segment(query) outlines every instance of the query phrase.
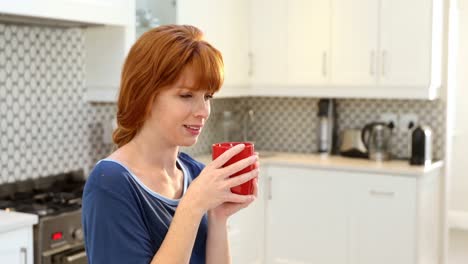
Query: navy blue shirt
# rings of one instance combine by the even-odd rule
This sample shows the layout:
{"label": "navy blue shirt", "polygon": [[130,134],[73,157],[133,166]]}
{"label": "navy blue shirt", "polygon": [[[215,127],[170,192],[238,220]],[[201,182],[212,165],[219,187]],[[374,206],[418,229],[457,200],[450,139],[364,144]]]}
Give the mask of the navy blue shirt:
{"label": "navy blue shirt", "polygon": [[[170,199],[151,190],[146,186],[127,168],[122,164],[114,160],[104,159],[97,163],[88,178],[83,192],[82,219],[86,251],[89,264],[107,264],[150,263],[152,259],[162,244],[180,199]],[[177,165],[183,172],[184,177],[183,196],[191,181],[199,175],[204,165],[194,160],[188,155],[184,153],[178,153]],[[190,264],[205,264],[205,258],[207,231],[207,219],[206,214],[201,221],[190,260]]]}

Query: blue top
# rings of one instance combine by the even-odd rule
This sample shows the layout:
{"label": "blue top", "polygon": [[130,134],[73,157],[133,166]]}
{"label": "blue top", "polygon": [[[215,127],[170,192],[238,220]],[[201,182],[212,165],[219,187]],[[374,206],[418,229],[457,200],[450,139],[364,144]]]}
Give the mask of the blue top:
{"label": "blue top", "polygon": [[[122,164],[114,160],[104,159],[96,164],[89,177],[84,188],[82,207],[82,219],[85,242],[85,246],[89,264],[116,263],[134,263],[139,264],[150,263],[155,254],[162,244],[180,199],[170,199],[151,190],[146,186],[127,168]],[[177,160],[177,166],[183,171],[184,179],[183,196],[190,182],[199,175],[204,166],[184,153],[179,153]],[[189,264],[204,264],[207,233],[207,218],[205,214],[200,224]]]}

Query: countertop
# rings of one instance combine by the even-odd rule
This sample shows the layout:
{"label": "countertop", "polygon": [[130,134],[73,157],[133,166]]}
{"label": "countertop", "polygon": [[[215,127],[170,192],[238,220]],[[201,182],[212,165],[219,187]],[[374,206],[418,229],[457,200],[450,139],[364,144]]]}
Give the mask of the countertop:
{"label": "countertop", "polygon": [[37,223],[38,223],[38,215],[16,212],[9,212],[4,210],[0,210],[0,233],[6,232],[12,230],[17,229],[22,227],[31,226]]}
{"label": "countertop", "polygon": [[[260,151],[260,166],[265,165],[298,166],[303,166],[318,169],[360,172],[412,176],[421,176],[435,171],[441,169],[443,165],[443,161],[436,161],[429,165],[423,166],[418,166],[410,165],[408,161],[400,160],[392,160],[381,162],[372,161],[367,159],[351,158],[339,156],[314,154],[291,153],[281,152],[264,152]],[[210,153],[205,155],[195,156],[195,159],[206,164],[211,161],[211,157]]]}

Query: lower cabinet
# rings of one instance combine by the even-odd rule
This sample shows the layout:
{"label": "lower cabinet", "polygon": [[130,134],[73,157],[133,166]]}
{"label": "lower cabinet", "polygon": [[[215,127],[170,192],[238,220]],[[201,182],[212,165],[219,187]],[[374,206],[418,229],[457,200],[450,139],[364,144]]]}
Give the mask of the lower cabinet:
{"label": "lower cabinet", "polygon": [[0,234],[0,263],[17,264],[33,264],[33,254],[32,227],[24,227],[22,228],[1,233]]}
{"label": "lower cabinet", "polygon": [[330,264],[439,264],[439,182],[438,171],[420,176],[408,176],[351,172],[335,170],[322,170],[303,167],[269,165],[262,168],[259,199],[253,204],[232,217],[231,224],[231,247],[234,264],[248,263],[287,264],[325,263]]}
{"label": "lower cabinet", "polygon": [[313,174],[309,170],[293,168],[268,168],[267,172],[266,215],[265,223],[266,231],[266,263],[272,264],[287,263],[324,263],[333,264],[346,263],[347,254],[347,228],[348,224],[346,202],[347,197],[346,192],[348,184],[340,181],[342,178],[330,171],[319,171]]}
{"label": "lower cabinet", "polygon": [[262,177],[259,178],[259,193],[257,199],[249,207],[245,208],[234,215],[230,217],[228,225],[228,233],[233,264],[257,264],[264,263],[264,237],[265,235],[264,230],[265,226],[264,219],[264,203],[265,201],[263,195],[265,186],[265,179]]}
{"label": "lower cabinet", "polygon": [[355,180],[350,191],[348,200],[349,208],[349,264],[369,264],[373,263],[386,264],[416,264],[416,242],[417,206],[416,202],[417,190],[417,179],[412,177],[363,174],[360,175],[349,175]]}

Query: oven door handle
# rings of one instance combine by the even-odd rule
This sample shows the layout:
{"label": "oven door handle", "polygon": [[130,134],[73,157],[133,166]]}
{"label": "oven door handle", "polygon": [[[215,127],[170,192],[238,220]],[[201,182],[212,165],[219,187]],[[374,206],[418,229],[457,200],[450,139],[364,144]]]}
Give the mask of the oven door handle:
{"label": "oven door handle", "polygon": [[68,256],[65,259],[65,263],[70,263],[70,264],[75,262],[75,261],[86,257],[86,252],[84,251],[83,251],[79,252],[79,253]]}

